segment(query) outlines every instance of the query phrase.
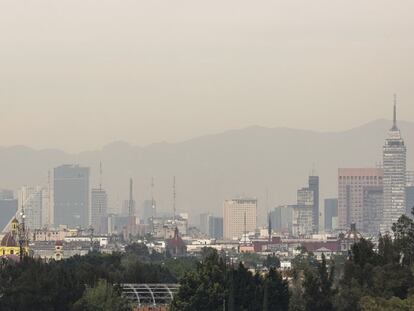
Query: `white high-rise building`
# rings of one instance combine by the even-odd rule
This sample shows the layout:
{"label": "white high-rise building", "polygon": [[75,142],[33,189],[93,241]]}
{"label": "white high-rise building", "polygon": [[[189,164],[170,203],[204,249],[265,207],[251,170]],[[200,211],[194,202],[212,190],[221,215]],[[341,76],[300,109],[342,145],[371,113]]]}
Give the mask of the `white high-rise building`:
{"label": "white high-rise building", "polygon": [[43,193],[44,189],[39,186],[25,186],[20,189],[18,197],[19,204],[17,205],[19,206],[18,210],[20,211],[23,206],[25,217],[25,222],[26,228],[30,230],[41,229],[42,225]]}
{"label": "white high-rise building", "polygon": [[224,234],[224,238],[228,239],[241,238],[243,233],[255,231],[257,222],[257,199],[248,199],[246,198],[242,199],[225,200],[223,210]]}
{"label": "white high-rise building", "polygon": [[297,205],[293,205],[292,228],[292,235],[297,236],[304,236],[312,234],[314,230],[313,221],[314,195],[314,191],[309,188],[302,188],[297,190]]}
{"label": "white high-rise building", "polygon": [[384,194],[384,205],[383,209],[382,222],[380,226],[381,232],[391,231],[392,224],[396,222],[401,215],[406,213],[406,197],[405,193],[406,181],[406,147],[402,138],[400,131],[397,126],[396,109],[396,100],[394,96],[394,109],[393,126],[390,130],[383,149],[383,156],[384,176],[383,180]]}
{"label": "white high-rise building", "polygon": [[103,231],[106,231],[104,227],[104,220],[107,215],[107,194],[105,190],[101,188],[95,188],[97,189],[92,189],[91,194],[91,204],[90,225],[92,226],[96,233],[106,233]]}

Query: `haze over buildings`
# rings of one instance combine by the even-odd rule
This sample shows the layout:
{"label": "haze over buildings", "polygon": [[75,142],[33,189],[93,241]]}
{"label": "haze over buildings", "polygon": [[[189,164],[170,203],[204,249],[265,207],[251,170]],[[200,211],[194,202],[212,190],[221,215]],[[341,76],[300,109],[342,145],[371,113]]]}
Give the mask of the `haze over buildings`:
{"label": "haze over buildings", "polygon": [[81,227],[86,228],[89,224],[89,200],[90,196],[89,191],[89,168],[76,165],[62,165],[54,169],[54,225],[67,225],[71,227]]}
{"label": "haze over buildings", "polygon": [[257,199],[249,198],[238,198],[240,199],[225,200],[223,207],[223,222],[224,238],[228,239],[241,238],[245,234],[250,232],[254,232],[257,227],[257,206],[258,204]]}
{"label": "haze over buildings", "polygon": [[[223,201],[229,197],[253,194],[259,198],[258,219],[259,223],[266,224],[266,189],[269,189],[268,207],[296,203],[296,189],[303,184],[307,175],[311,173],[313,166],[320,177],[320,193],[321,203],[324,198],[337,197],[338,188],[337,183],[337,167],[373,167],[382,162],[382,148],[386,134],[392,125],[392,120],[378,120],[347,131],[335,133],[323,133],[293,129],[254,127],[201,137],[189,141],[173,144],[157,144],[143,148],[123,143],[110,144],[98,150],[76,154],[71,154],[56,150],[47,150],[39,151],[24,147],[0,148],[0,170],[2,174],[0,181],[0,188],[18,190],[23,184],[47,186],[48,180],[48,171],[65,163],[78,163],[82,166],[90,167],[90,185],[99,185],[99,161],[105,163],[105,189],[108,193],[108,207],[111,213],[117,212],[121,209],[123,200],[129,197],[128,179],[133,176],[135,183],[135,198],[138,204],[151,198],[151,178],[155,177],[154,197],[157,203],[157,213],[172,212],[172,197],[171,182],[172,176],[176,175],[179,182],[177,193],[177,212],[188,211],[196,224],[199,213],[208,211],[221,216]],[[405,143],[408,147],[407,158],[407,169],[413,169],[414,155],[408,146],[414,146],[414,123],[399,121],[398,125],[404,136]],[[392,114],[392,103],[388,100],[388,115]]]}

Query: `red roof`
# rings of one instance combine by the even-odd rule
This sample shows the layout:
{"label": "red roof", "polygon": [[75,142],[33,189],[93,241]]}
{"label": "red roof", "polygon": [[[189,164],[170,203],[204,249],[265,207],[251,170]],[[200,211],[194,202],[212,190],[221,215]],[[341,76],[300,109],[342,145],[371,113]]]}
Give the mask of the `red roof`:
{"label": "red roof", "polygon": [[169,248],[182,248],[186,247],[185,243],[184,242],[179,235],[178,231],[178,227],[177,229],[176,227],[174,236],[172,239],[168,239],[166,240],[168,249]]}
{"label": "red roof", "polygon": [[308,251],[314,252],[318,250],[318,249],[325,248],[333,252],[338,252],[340,249],[340,244],[339,240],[335,240],[331,241],[327,240],[329,241],[316,241],[302,242],[301,245],[305,247]]}

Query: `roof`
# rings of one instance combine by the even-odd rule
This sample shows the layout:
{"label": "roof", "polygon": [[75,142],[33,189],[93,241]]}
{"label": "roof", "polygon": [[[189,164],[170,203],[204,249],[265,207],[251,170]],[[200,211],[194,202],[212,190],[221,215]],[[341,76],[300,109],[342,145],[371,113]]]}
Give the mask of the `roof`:
{"label": "roof", "polygon": [[121,292],[123,297],[130,301],[133,305],[142,306],[158,306],[169,305],[173,299],[174,294],[176,294],[179,288],[179,284],[121,284]]}
{"label": "roof", "polygon": [[5,247],[16,247],[18,246],[15,239],[14,239],[13,235],[9,232],[3,238],[0,244],[0,246]]}
{"label": "roof", "polygon": [[175,236],[174,238],[166,240],[167,244],[167,248],[182,248],[186,247],[186,246],[183,240],[179,236]]}

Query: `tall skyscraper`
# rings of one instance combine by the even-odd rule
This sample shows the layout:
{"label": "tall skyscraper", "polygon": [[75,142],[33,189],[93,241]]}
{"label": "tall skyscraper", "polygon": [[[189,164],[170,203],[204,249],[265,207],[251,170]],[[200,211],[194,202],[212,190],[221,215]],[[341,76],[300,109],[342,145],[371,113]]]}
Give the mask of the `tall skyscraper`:
{"label": "tall skyscraper", "polygon": [[309,176],[309,180],[308,184],[309,190],[313,191],[313,206],[312,210],[313,216],[312,214],[313,220],[313,230],[316,234],[319,230],[319,176]]}
{"label": "tall skyscraper", "polygon": [[388,136],[383,147],[384,186],[384,198],[383,217],[381,225],[381,232],[391,231],[392,224],[396,222],[401,215],[406,213],[406,195],[405,191],[406,183],[406,147],[397,124],[396,107],[396,99],[394,95],[394,103],[393,126],[389,131]]}
{"label": "tall skyscraper", "polygon": [[364,189],[367,187],[374,187],[372,186],[382,187],[383,181],[383,170],[380,168],[338,168],[338,215],[339,229],[345,230],[349,228],[351,224],[355,223],[358,230],[363,230],[364,205]]}
{"label": "tall skyscraper", "polygon": [[218,239],[222,239],[223,237],[223,218],[221,217],[210,216],[208,218],[208,234],[211,238]]}
{"label": "tall skyscraper", "polygon": [[96,233],[103,234],[101,233],[106,233],[105,230],[106,226],[104,224],[107,214],[107,194],[105,190],[101,188],[94,188],[91,192],[91,206],[90,225],[92,226]]}
{"label": "tall skyscraper", "polygon": [[240,199],[225,200],[223,210],[224,234],[224,238],[228,239],[239,238],[242,236],[245,231],[250,232],[254,231],[256,229],[257,213],[257,199],[244,198]]}
{"label": "tall skyscraper", "polygon": [[286,233],[291,232],[292,225],[292,221],[293,209],[291,205],[286,205],[282,206],[278,206],[273,209],[270,213],[270,217],[272,228],[273,231],[281,233]]}
{"label": "tall skyscraper", "polygon": [[363,200],[363,224],[362,231],[373,236],[377,236],[380,230],[380,225],[382,221],[383,199],[383,186],[368,186],[364,187]]}
{"label": "tall skyscraper", "polygon": [[209,213],[203,213],[201,214],[200,215],[200,224],[199,228],[201,233],[206,234],[210,233],[209,232],[209,220],[212,215]]}
{"label": "tall skyscraper", "polygon": [[42,227],[50,227],[53,223],[54,219],[53,214],[53,206],[52,189],[50,172],[49,171],[48,178],[48,182],[46,187],[43,187],[42,192]]}
{"label": "tall skyscraper", "polygon": [[201,214],[200,215],[200,232],[212,238],[218,239],[222,239],[223,237],[223,218],[221,217],[216,217],[209,213],[203,213]]}
{"label": "tall skyscraper", "polygon": [[297,236],[306,236],[311,235],[314,231],[313,221],[314,197],[314,192],[308,188],[302,188],[297,190],[297,205],[293,205],[292,228],[292,235]]}
{"label": "tall skyscraper", "polygon": [[25,224],[27,229],[29,230],[42,229],[42,216],[43,202],[42,204],[43,196],[43,191],[46,190],[39,186],[33,187],[35,186],[25,186],[20,189],[18,197],[19,203],[19,208],[23,207],[26,218],[25,219]]}
{"label": "tall skyscraper", "polygon": [[54,225],[67,225],[70,227],[81,227],[86,228],[89,223],[89,167],[81,167],[78,165],[62,165],[54,169]]}
{"label": "tall skyscraper", "polygon": [[325,231],[331,231],[336,229],[334,222],[335,224],[334,218],[338,216],[338,199],[336,198],[329,198],[324,200],[324,227]]}

